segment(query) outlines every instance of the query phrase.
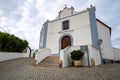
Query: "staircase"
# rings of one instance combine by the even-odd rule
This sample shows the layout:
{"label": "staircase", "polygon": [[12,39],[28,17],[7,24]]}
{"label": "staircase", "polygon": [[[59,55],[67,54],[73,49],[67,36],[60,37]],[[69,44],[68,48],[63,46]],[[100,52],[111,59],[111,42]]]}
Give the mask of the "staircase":
{"label": "staircase", "polygon": [[45,58],[42,62],[38,64],[38,66],[43,67],[59,67],[59,56],[49,56]]}

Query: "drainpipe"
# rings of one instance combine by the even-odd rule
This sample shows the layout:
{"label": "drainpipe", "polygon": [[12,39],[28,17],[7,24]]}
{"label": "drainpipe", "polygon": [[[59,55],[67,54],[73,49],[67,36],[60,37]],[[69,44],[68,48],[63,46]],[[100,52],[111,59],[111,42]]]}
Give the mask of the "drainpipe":
{"label": "drainpipe", "polygon": [[87,54],[88,66],[90,66],[89,55],[88,51],[87,49]]}

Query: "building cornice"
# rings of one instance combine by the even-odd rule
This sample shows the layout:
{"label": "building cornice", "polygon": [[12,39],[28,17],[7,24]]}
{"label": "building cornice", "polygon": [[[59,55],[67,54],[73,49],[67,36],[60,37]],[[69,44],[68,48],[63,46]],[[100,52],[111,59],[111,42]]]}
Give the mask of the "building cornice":
{"label": "building cornice", "polygon": [[88,12],[88,10],[85,10],[81,11],[77,13],[63,18],[57,19],[55,19],[48,22],[52,22],[60,20],[71,17],[82,13]]}

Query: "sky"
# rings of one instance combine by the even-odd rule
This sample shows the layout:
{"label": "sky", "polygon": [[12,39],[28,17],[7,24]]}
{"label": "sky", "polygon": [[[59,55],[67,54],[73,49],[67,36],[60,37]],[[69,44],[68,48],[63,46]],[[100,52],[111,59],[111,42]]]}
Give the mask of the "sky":
{"label": "sky", "polygon": [[81,11],[87,9],[91,4],[96,7],[96,17],[106,24],[112,28],[112,33],[111,38],[113,47],[120,48],[120,8],[119,3],[120,5],[120,0],[0,0],[0,29],[4,29],[7,33],[13,34],[21,38],[22,39],[26,40],[29,42],[29,46],[33,49],[38,49],[39,47],[39,42],[40,32],[42,25],[47,19],[50,20],[51,20],[57,17],[59,11],[63,9],[65,6],[66,5],[69,7],[73,6],[76,12],[77,11]]}

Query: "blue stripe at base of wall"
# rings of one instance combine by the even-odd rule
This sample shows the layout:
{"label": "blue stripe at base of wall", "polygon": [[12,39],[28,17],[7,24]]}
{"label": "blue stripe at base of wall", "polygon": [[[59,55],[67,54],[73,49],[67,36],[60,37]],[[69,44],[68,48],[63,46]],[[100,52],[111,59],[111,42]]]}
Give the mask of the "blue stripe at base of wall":
{"label": "blue stripe at base of wall", "polygon": [[56,53],[57,54],[53,53],[52,54],[51,56],[60,56],[60,54]]}

